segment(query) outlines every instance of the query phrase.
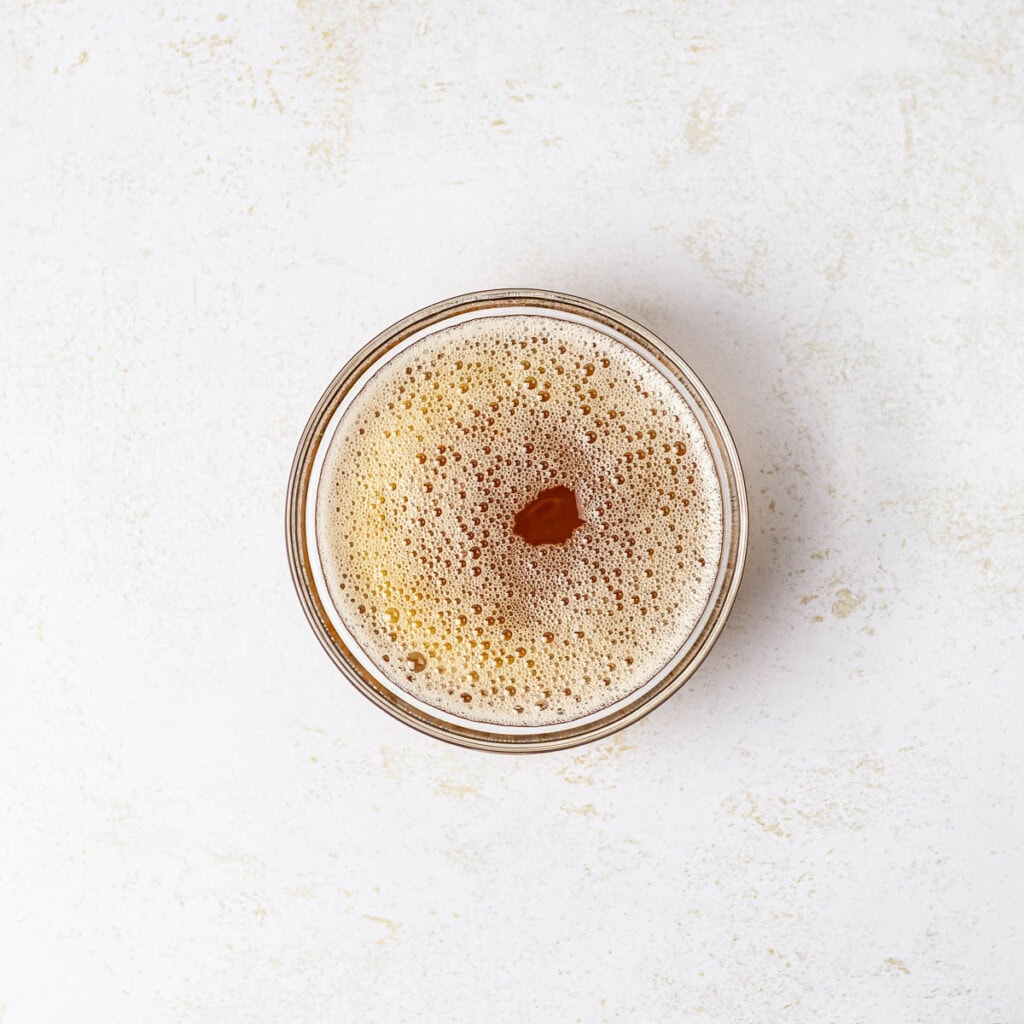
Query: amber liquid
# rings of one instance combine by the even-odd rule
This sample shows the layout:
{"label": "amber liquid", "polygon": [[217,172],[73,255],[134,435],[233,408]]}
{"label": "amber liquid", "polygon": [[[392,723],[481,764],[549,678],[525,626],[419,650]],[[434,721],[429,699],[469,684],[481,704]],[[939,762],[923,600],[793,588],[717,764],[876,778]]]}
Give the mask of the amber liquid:
{"label": "amber liquid", "polygon": [[699,425],[678,389],[643,357],[593,328],[544,316],[492,316],[439,330],[387,360],[351,403],[329,444],[317,500],[317,542],[330,595],[346,627],[371,663],[390,683],[432,707],[475,722],[532,726],[572,721],[628,696],[670,661],[700,617],[713,585],[722,546],[722,500],[712,457]]}

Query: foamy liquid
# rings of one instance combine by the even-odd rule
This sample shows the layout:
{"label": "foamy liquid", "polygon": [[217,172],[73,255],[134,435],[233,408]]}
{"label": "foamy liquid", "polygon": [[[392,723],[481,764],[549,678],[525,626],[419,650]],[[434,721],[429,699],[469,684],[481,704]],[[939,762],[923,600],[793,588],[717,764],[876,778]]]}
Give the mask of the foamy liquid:
{"label": "foamy liquid", "polygon": [[[427,704],[473,722],[526,726],[547,726],[591,714],[637,690],[669,662],[691,634],[711,595],[723,548],[723,496],[708,443],[692,411],[675,386],[647,360],[597,329],[551,317],[519,314],[476,319],[429,334],[383,364],[346,409],[328,448],[317,497],[316,538],[329,593],[346,626],[371,662],[391,683]],[[516,516],[539,495],[569,487],[578,505],[565,542],[532,544],[515,532]]]}

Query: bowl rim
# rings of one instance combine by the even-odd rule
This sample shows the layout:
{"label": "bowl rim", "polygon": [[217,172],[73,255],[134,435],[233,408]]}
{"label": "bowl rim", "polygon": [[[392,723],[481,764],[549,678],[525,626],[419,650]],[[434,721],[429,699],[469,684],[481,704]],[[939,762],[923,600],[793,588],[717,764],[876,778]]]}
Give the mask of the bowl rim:
{"label": "bowl rim", "polygon": [[[677,353],[645,326],[608,306],[567,293],[539,289],[517,288],[484,290],[461,294],[424,307],[380,332],[350,358],[328,386],[311,413],[297,445],[288,480],[285,519],[286,545],[291,577],[304,612],[316,636],[338,669],[363,695],[398,720],[427,735],[467,748],[512,753],[531,753],[564,749],[604,738],[647,715],[681,688],[705,659],[721,633],[738,593],[744,570],[749,529],[749,512],[741,464],[732,435],[718,406],[699,377]],[[316,458],[336,410],[355,385],[369,379],[368,372],[406,338],[457,317],[507,307],[536,307],[539,314],[580,316],[616,331],[638,344],[659,369],[670,371],[697,404],[713,436],[706,439],[718,452],[728,480],[722,496],[731,506],[731,526],[723,544],[724,576],[712,609],[695,640],[682,645],[659,684],[631,700],[627,697],[609,706],[608,715],[592,715],[579,728],[563,723],[557,732],[545,733],[543,727],[514,734],[491,731],[484,722],[454,723],[436,718],[379,683],[354,656],[331,622],[314,577],[307,523],[311,479]]]}

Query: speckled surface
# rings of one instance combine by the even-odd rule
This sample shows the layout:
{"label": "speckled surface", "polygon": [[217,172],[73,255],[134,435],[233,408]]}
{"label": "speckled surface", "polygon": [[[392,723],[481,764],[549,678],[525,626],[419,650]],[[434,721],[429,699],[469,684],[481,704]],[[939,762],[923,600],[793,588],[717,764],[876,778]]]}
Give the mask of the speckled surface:
{"label": "speckled surface", "polygon": [[[490,4],[107,5],[39,1],[0,12],[2,283],[0,402],[0,1022],[383,1022],[1016,1022],[1024,1005],[1021,782],[1024,663],[1024,356],[1024,16],[1018,3],[806,3]],[[344,684],[312,637],[287,578],[282,521],[286,474],[299,432],[322,389],[356,347],[405,313],[459,291],[513,285],[569,290],[622,309],[672,342],[709,385],[733,429],[747,473],[752,516],[748,575],[728,628],[700,673],[669,703],[611,743],[515,760],[449,748],[396,724]]]}

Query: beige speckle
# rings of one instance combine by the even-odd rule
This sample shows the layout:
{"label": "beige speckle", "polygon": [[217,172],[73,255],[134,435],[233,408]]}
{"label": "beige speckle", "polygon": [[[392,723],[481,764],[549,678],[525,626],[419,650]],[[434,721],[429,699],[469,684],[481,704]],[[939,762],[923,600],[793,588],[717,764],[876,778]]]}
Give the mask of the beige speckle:
{"label": "beige speckle", "polygon": [[[837,260],[825,270],[825,276],[830,284],[836,284],[845,278],[845,267],[847,255],[845,250],[840,253]],[[830,486],[830,491],[834,494],[834,489]]]}
{"label": "beige speckle", "polygon": [[757,813],[752,811],[749,816],[751,820],[760,826],[765,831],[783,838],[788,838],[789,834],[782,829],[778,822],[774,821],[767,821]]}
{"label": "beige speckle", "polygon": [[568,765],[561,770],[560,774],[566,783],[573,784],[591,785],[595,782],[591,771],[601,767],[635,749],[634,745],[628,744],[620,733],[615,735],[606,743],[593,745],[582,753],[573,757],[574,767]]}
{"label": "beige speckle", "polygon": [[733,814],[737,814],[751,821],[766,833],[782,838],[790,839],[790,834],[783,829],[779,821],[765,814],[758,806],[752,794],[748,792],[741,798],[731,798],[725,802],[724,807]]}
{"label": "beige speckle", "polygon": [[593,803],[588,803],[581,806],[574,806],[563,803],[562,808],[566,813],[577,815],[583,817],[599,817],[607,820],[611,820],[611,815],[603,814],[598,811]]}
{"label": "beige speckle", "polygon": [[463,798],[470,796],[477,797],[482,797],[482,794],[476,789],[472,787],[446,782],[442,782],[439,786],[440,791],[447,796],[453,796]]}
{"label": "beige speckle", "polygon": [[885,765],[878,759],[869,755],[864,755],[853,767],[851,771],[863,770],[870,771],[876,774],[883,774],[885,771]]}
{"label": "beige speckle", "polygon": [[395,938],[401,925],[389,919],[374,915],[364,914],[363,917],[367,920],[384,925],[388,930],[386,934],[376,941],[378,946],[389,940]]}
{"label": "beige speckle", "polygon": [[895,957],[888,957],[885,961],[883,969],[889,973],[900,973],[908,975],[911,973],[910,970],[903,961]]}
{"label": "beige speckle", "polygon": [[846,618],[864,602],[866,594],[856,594],[848,588],[841,588],[836,593],[836,599],[832,606],[833,615],[838,618]]}
{"label": "beige speckle", "polygon": [[691,106],[684,134],[685,142],[691,151],[697,153],[707,153],[718,143],[722,122],[721,110],[715,98],[705,88]]}

